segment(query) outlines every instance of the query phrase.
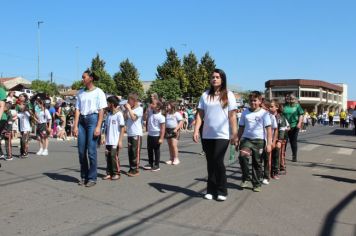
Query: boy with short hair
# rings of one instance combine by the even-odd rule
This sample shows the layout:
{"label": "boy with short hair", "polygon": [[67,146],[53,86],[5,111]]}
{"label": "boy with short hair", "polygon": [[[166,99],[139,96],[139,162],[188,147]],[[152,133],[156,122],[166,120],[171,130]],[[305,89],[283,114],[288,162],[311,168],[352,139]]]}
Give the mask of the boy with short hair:
{"label": "boy with short hair", "polygon": [[105,154],[107,163],[106,173],[107,175],[102,179],[107,180],[116,180],[120,179],[120,171],[119,150],[122,149],[122,141],[124,134],[124,127],[125,123],[124,118],[122,113],[119,109],[119,99],[115,96],[110,96],[107,101],[109,112],[107,116],[104,124],[105,128],[105,138],[101,141],[106,144]]}
{"label": "boy with short hair", "polygon": [[152,112],[148,118],[147,123],[148,134],[147,139],[147,147],[149,160],[149,164],[144,166],[144,169],[149,170],[155,171],[159,171],[160,169],[159,165],[160,161],[160,145],[163,143],[165,131],[165,117],[161,114],[162,102],[156,102],[155,104],[151,104],[151,112]]}
{"label": "boy with short hair", "polygon": [[128,97],[128,102],[124,105],[125,109],[125,117],[127,120],[127,124],[128,148],[128,152],[130,169],[127,174],[131,177],[138,176],[139,174],[139,169],[140,157],[142,137],[143,133],[142,124],[143,108],[139,104],[138,95],[134,93],[130,93]]}
{"label": "boy with short hair", "polygon": [[[243,111],[239,124],[238,136],[239,148],[240,151],[239,160],[242,172],[242,180],[241,187],[244,188],[248,187],[248,182],[252,180],[253,190],[255,192],[261,192],[261,183],[260,178],[262,174],[261,171],[261,166],[260,162],[261,156],[265,147],[267,153],[271,152],[272,137],[271,124],[271,120],[267,111],[261,108],[262,97],[261,93],[257,91],[254,91],[249,94],[249,100],[250,108]],[[250,177],[249,166],[249,160],[250,156],[252,160],[252,178]],[[265,138],[264,134],[266,130],[267,134],[267,145],[265,145]]]}

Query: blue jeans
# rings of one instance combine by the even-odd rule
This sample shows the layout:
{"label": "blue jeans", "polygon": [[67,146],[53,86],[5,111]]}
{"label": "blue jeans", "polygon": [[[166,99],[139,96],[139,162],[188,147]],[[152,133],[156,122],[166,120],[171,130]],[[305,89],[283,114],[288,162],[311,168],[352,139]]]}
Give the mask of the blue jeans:
{"label": "blue jeans", "polygon": [[98,137],[94,137],[94,131],[97,125],[98,118],[98,114],[93,114],[85,116],[80,115],[79,121],[78,134],[78,148],[79,158],[81,173],[81,177],[83,180],[96,182],[97,178],[97,143]]}

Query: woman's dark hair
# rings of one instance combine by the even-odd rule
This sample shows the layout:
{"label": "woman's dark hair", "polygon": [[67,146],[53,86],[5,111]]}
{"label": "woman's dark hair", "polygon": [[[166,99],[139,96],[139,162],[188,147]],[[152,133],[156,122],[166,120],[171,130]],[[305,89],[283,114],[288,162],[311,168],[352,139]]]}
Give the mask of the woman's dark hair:
{"label": "woman's dark hair", "polygon": [[115,96],[111,96],[107,98],[107,102],[113,104],[116,108],[119,104],[119,99]]}
{"label": "woman's dark hair", "polygon": [[176,102],[172,100],[170,102],[169,100],[166,104],[166,106],[170,105],[171,107],[171,111],[170,112],[166,111],[166,113],[173,114],[176,112]]}
{"label": "woman's dark hair", "polygon": [[[214,69],[213,73],[217,73],[220,75],[221,81],[220,93],[219,98],[220,102],[223,108],[226,108],[228,104],[227,85],[227,80],[226,75],[224,71],[220,69]],[[210,90],[209,88],[208,96],[210,100],[213,99],[214,99],[215,93],[214,88],[211,84]]]}
{"label": "woman's dark hair", "polygon": [[99,79],[99,77],[94,73],[96,72],[94,72],[90,69],[89,68],[82,73],[85,73],[89,75],[89,77],[92,77],[93,79],[93,81],[98,81]]}

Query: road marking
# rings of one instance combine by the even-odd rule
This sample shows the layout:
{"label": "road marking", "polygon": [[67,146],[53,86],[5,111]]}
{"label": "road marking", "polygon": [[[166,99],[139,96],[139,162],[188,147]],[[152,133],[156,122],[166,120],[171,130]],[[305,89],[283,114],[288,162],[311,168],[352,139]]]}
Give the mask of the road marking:
{"label": "road marking", "polygon": [[344,155],[350,155],[352,154],[354,149],[348,148],[339,148],[337,152],[337,154]]}
{"label": "road marking", "polygon": [[316,148],[320,146],[321,145],[312,144],[308,144],[300,148],[300,150],[307,151],[311,151]]}

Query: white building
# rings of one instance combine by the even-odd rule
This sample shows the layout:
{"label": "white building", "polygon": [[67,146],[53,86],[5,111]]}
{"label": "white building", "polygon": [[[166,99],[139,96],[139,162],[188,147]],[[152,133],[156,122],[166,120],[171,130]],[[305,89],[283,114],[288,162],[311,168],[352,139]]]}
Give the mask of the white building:
{"label": "white building", "polygon": [[333,84],[322,81],[316,80],[291,79],[289,80],[270,80],[265,83],[266,90],[265,93],[266,99],[277,99],[284,103],[284,97],[286,93],[293,92],[298,99],[302,107],[309,112],[314,111],[318,112],[329,111],[339,112],[343,108],[345,111],[347,108],[347,84]]}

